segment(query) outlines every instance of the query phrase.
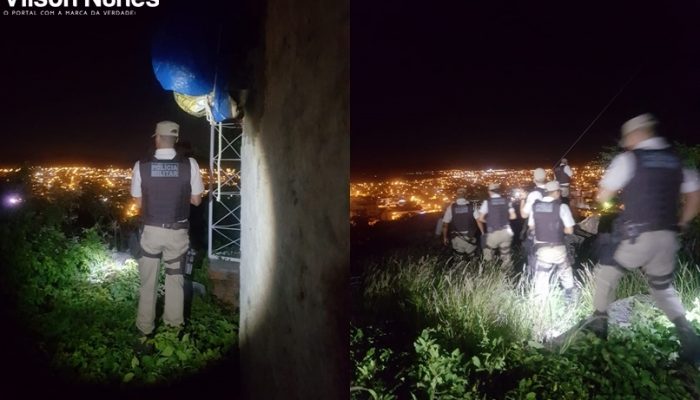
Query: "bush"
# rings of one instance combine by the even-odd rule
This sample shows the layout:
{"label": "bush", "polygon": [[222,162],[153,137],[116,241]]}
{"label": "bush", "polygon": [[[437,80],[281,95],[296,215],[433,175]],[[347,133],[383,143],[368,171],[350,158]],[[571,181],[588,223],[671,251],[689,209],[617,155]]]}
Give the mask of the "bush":
{"label": "bush", "polygon": [[0,253],[2,257],[4,294],[12,298],[22,320],[40,352],[46,356],[54,370],[67,381],[103,385],[139,385],[168,382],[201,369],[227,356],[236,344],[237,316],[228,310],[222,308],[211,298],[194,298],[189,323],[182,334],[170,329],[159,328],[149,342],[156,350],[151,354],[134,353],[135,328],[134,323],[138,298],[139,278],[136,262],[130,259],[123,264],[113,261],[106,247],[106,235],[97,227],[76,230],[70,219],[70,212],[60,212],[60,206],[37,201],[8,218],[0,228]]}
{"label": "bush", "polygon": [[[670,322],[658,309],[639,303],[630,329],[611,327],[608,341],[602,341],[590,333],[576,335],[577,339],[561,347],[551,347],[547,340],[565,331],[591,312],[593,274],[589,265],[583,271],[580,287],[581,297],[573,307],[566,307],[557,288],[553,288],[546,302],[530,296],[528,276],[508,273],[495,264],[476,261],[451,263],[431,256],[401,258],[390,257],[369,267],[364,278],[364,321],[379,321],[386,328],[365,330],[364,326],[352,329],[351,354],[355,368],[353,375],[353,398],[395,398],[524,399],[641,398],[680,399],[699,398],[700,372],[678,361],[678,343]],[[700,329],[699,266],[679,261],[676,284],[688,310],[688,318]],[[647,292],[647,283],[637,272],[624,277],[617,294],[621,297]],[[410,348],[401,342],[399,332],[413,337]]]}

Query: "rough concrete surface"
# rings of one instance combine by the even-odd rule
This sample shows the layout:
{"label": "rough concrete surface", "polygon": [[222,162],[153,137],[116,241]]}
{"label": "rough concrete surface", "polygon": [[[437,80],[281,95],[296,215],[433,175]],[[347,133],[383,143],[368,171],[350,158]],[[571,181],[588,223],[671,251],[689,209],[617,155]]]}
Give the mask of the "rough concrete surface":
{"label": "rough concrete surface", "polygon": [[244,397],[255,399],[336,399],[348,397],[349,370],[348,323],[346,290],[349,271],[349,35],[348,2],[269,0],[264,11],[264,42],[244,122],[244,137],[242,147],[242,243],[240,307],[241,311],[240,334],[241,366]]}

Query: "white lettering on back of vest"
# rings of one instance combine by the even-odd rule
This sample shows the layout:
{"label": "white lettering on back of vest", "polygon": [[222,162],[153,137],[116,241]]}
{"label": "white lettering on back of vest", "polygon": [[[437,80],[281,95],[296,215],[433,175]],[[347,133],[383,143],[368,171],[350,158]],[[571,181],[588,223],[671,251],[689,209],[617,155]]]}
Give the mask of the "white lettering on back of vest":
{"label": "white lettering on back of vest", "polygon": [[176,163],[151,163],[151,177],[179,177],[179,165]]}
{"label": "white lettering on back of vest", "polygon": [[640,160],[643,166],[649,168],[657,168],[672,169],[679,168],[680,164],[676,158],[673,155],[660,153],[661,154],[653,153],[647,154],[641,153]]}
{"label": "white lettering on back of vest", "polygon": [[539,202],[534,204],[534,211],[539,212],[552,213],[553,211],[553,203],[549,202]]}

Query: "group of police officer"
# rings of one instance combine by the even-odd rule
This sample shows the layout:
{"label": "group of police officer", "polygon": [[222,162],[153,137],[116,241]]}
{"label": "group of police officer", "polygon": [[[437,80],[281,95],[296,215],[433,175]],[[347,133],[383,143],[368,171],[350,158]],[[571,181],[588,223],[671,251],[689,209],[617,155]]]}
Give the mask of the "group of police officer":
{"label": "group of police officer", "polygon": [[[619,194],[624,209],[614,224],[612,235],[599,256],[600,261],[595,273],[594,314],[581,325],[600,337],[607,338],[608,324],[607,309],[614,299],[615,291],[620,279],[626,272],[639,268],[644,272],[657,305],[675,325],[681,345],[680,358],[700,366],[700,338],[685,316],[685,310],[673,285],[676,252],[679,248],[678,233],[684,230],[700,210],[700,182],[697,171],[683,167],[681,160],[664,138],[656,135],[657,122],[651,114],[642,114],[622,124],[620,145],[625,151],[614,158],[600,181],[597,198],[601,204]],[[528,254],[528,267],[533,277],[535,294],[542,295],[548,291],[551,277],[555,274],[565,290],[565,297],[570,304],[573,299],[575,287],[571,259],[567,253],[566,236],[573,233],[575,222],[568,204],[569,188],[572,172],[565,158],[554,169],[555,180],[546,182],[546,171],[539,167],[533,174],[534,187],[520,204],[520,216],[527,220],[523,245]],[[447,208],[443,217],[442,237],[446,246],[450,241],[454,251],[465,256],[474,256],[478,247],[476,237],[477,229],[482,235],[484,260],[491,260],[497,251],[504,266],[511,265],[511,244],[514,235],[509,222],[517,217],[512,203],[501,194],[497,183],[488,186],[488,197],[478,209],[466,199],[466,189],[457,190],[457,200]]]}
{"label": "group of police officer", "polygon": [[[603,203],[619,193],[625,208],[614,224],[613,234],[601,256],[595,279],[594,313],[583,326],[603,338],[607,337],[607,310],[612,301],[620,278],[628,271],[641,268],[647,278],[651,293],[659,307],[675,325],[681,345],[680,358],[700,365],[700,338],[686,318],[684,308],[673,286],[676,253],[679,247],[677,233],[684,230],[700,210],[700,181],[696,170],[683,168],[680,158],[663,138],[656,135],[656,120],[650,114],[642,114],[622,124],[620,146],[627,150],[614,158],[600,182],[597,200]],[[131,193],[141,210],[143,227],[139,244],[142,256],[138,260],[141,283],[136,325],[141,335],[151,335],[155,328],[157,278],[161,260],[166,266],[164,324],[178,328],[183,325],[183,266],[189,243],[189,204],[199,205],[204,188],[196,160],[179,155],[174,148],[179,136],[179,126],[170,120],[157,123],[154,137],[156,150],[153,155],[136,162],[133,171]],[[556,273],[570,301],[575,287],[571,262],[567,254],[565,235],[573,233],[575,223],[567,203],[572,172],[564,158],[554,170],[556,180],[546,182],[545,170],[539,167],[533,173],[534,188],[520,204],[520,216],[527,219],[525,246],[528,250],[528,264],[534,276],[534,289],[539,295],[547,291],[552,274]],[[497,256],[505,267],[512,265],[511,248],[514,235],[510,222],[517,218],[512,200],[504,196],[498,183],[488,185],[488,197],[478,208],[466,199],[466,189],[458,189],[456,201],[445,210],[442,232],[443,241],[461,254],[472,255],[478,250],[477,231],[481,233],[484,259],[491,260]]]}
{"label": "group of police officer", "polygon": [[444,215],[442,232],[443,240],[446,245],[450,242],[455,252],[467,255],[474,255],[478,247],[476,236],[477,228],[482,235],[483,251],[485,260],[492,260],[497,255],[505,265],[509,265],[511,261],[511,245],[514,234],[509,222],[517,217],[510,201],[499,193],[500,184],[490,184],[488,193],[490,197],[482,203],[477,210],[473,204],[466,200],[466,189],[458,189],[456,201],[447,208]]}
{"label": "group of police officer", "polygon": [[[527,220],[524,232],[524,245],[528,250],[530,271],[535,272],[537,259],[548,266],[541,267],[548,271],[553,267],[565,264],[567,260],[563,237],[564,233],[573,234],[574,219],[563,197],[562,184],[555,180],[546,183],[546,171],[537,167],[533,177],[534,187],[525,198],[508,198],[504,194],[499,183],[491,183],[488,187],[488,197],[478,208],[466,199],[466,188],[457,189],[456,201],[446,208],[442,221],[442,237],[445,245],[451,244],[454,252],[466,256],[474,256],[477,252],[477,229],[480,234],[484,260],[492,260],[497,256],[506,267],[512,265],[511,248],[515,234],[510,222],[518,218],[515,209],[517,205],[521,217]],[[561,163],[567,167],[565,159]],[[535,237],[536,231],[541,233]]]}

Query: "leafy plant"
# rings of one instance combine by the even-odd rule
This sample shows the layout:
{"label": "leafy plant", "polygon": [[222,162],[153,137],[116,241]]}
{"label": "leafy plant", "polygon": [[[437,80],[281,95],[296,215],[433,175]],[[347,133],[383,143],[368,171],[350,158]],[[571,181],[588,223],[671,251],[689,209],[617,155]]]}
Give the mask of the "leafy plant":
{"label": "leafy plant", "polygon": [[[396,331],[414,335],[414,357],[396,357],[397,349],[383,352],[387,344],[376,342],[368,345],[368,340],[351,339],[351,354],[355,367],[353,385],[360,376],[364,384],[355,386],[352,398],[363,398],[359,393],[377,398],[385,394],[402,398],[574,399],[641,398],[678,399],[697,398],[700,372],[678,361],[678,342],[670,321],[657,309],[644,303],[634,303],[634,317],[629,328],[611,327],[608,341],[602,341],[590,333],[581,332],[563,347],[551,350],[542,341],[567,330],[592,311],[594,270],[585,265],[581,275],[579,301],[567,307],[559,289],[554,284],[545,299],[533,297],[528,277],[509,273],[490,263],[451,261],[432,256],[390,258],[369,267],[364,278],[363,319],[391,320]],[[700,329],[699,267],[680,260],[677,270],[675,285],[688,309],[688,318]],[[622,279],[617,297],[637,295],[648,291],[647,281],[637,273],[631,273]],[[383,373],[389,369],[407,371],[399,376]],[[366,325],[355,329],[355,334],[365,333]],[[393,331],[385,331],[383,335],[394,337]],[[393,388],[387,392],[377,388]]]}
{"label": "leafy plant", "polygon": [[464,360],[464,355],[458,348],[450,352],[443,349],[431,335],[434,331],[426,328],[417,339],[414,345],[418,358],[418,363],[410,376],[414,378],[416,390],[412,396],[415,400],[417,394],[422,396],[419,398],[440,399],[454,399],[465,398],[468,391],[467,371]]}
{"label": "leafy plant", "polygon": [[[390,388],[389,383],[385,381],[390,373],[390,364],[397,361],[397,356],[393,350],[382,346],[380,338],[385,335],[380,329],[370,326],[364,330],[356,327],[351,328],[351,357],[354,366],[351,384],[352,399],[359,399],[368,394],[370,398],[386,400],[397,398],[393,392],[396,387]],[[399,379],[396,375],[390,378]]]}
{"label": "leafy plant", "polygon": [[[70,218],[70,205],[36,201],[10,217],[0,225],[0,255],[3,267],[1,281],[4,294],[16,304],[20,315],[38,348],[47,356],[55,372],[69,382],[108,385],[146,385],[166,382],[196,371],[229,355],[236,343],[237,317],[232,311],[222,307],[210,297],[193,299],[191,317],[183,332],[158,326],[154,338],[148,339],[155,351],[151,354],[136,354],[133,346],[135,338],[134,319],[138,298],[139,278],[136,262],[131,260],[122,264],[112,260],[106,246],[108,239],[99,228],[77,229]],[[68,211],[60,212],[60,207],[68,207]]]}

